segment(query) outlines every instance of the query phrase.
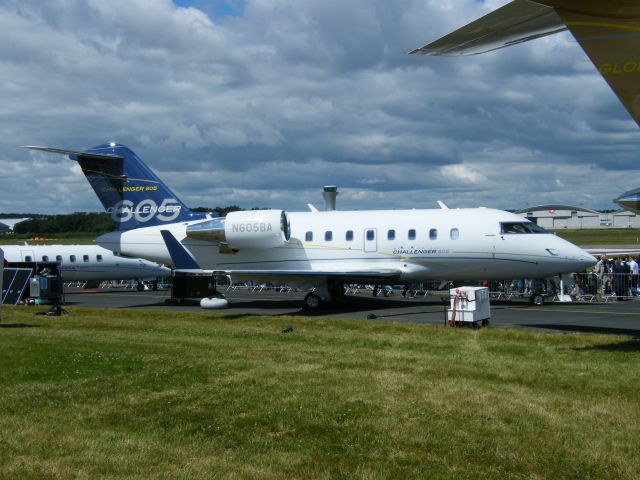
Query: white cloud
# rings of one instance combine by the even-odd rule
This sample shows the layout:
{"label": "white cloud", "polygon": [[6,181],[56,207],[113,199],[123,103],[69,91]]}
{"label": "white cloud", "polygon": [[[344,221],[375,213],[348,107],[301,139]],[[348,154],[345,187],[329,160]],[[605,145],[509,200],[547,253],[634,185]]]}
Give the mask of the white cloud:
{"label": "white cloud", "polygon": [[131,146],[189,205],[237,205],[305,209],[308,202],[319,203],[322,184],[339,185],[339,208],[405,208],[435,205],[438,198],[457,206],[483,205],[504,208],[549,202],[580,203],[592,208],[612,207],[611,199],[640,182],[637,160],[640,132],[574,41],[566,33],[475,57],[431,58],[409,56],[405,53],[506,2],[463,0],[404,0],[399,3],[379,0],[247,0],[235,16],[215,18],[194,7],[180,8],[168,0],[51,0],[4,0],[0,7],[0,122],[4,134],[0,139],[0,195],[3,212],[59,212],[101,208],[88,184],[70,160],[20,150],[18,145],[41,144],[78,149],[114,140]]}

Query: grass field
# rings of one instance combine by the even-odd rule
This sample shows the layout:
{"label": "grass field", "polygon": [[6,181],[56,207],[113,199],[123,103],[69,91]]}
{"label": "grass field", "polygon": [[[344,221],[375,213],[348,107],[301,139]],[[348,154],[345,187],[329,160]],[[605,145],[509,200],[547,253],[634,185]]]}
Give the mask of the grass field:
{"label": "grass field", "polygon": [[513,329],[449,329],[433,326],[293,317],[264,317],[69,308],[68,317],[35,316],[33,307],[4,308],[0,334],[0,479],[125,478],[300,478],[486,478],[490,479],[637,478],[640,467],[640,341],[622,336],[543,334]]}
{"label": "grass field", "polygon": [[564,229],[553,231],[559,236],[575,244],[583,246],[616,245],[640,245],[640,229],[631,229],[627,228],[621,229],[614,229]]}

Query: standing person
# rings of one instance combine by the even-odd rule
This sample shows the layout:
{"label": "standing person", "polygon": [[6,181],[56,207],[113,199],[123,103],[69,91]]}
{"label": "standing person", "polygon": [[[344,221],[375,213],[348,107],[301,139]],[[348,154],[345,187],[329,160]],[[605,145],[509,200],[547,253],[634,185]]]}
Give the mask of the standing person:
{"label": "standing person", "polygon": [[607,258],[603,253],[593,269],[597,277],[598,285],[598,290],[602,296],[605,296],[607,292],[606,285],[608,281],[608,271]]}
{"label": "standing person", "polygon": [[640,266],[638,262],[640,260],[640,256],[635,258],[631,257],[629,264],[631,271],[631,280],[630,284],[632,293],[632,295],[638,295],[638,291],[640,275]]}
{"label": "standing person", "polygon": [[625,270],[624,266],[621,262],[620,258],[616,257],[613,261],[613,264],[611,269],[612,277],[612,288],[618,300],[622,300],[621,299],[624,295],[624,284]]}

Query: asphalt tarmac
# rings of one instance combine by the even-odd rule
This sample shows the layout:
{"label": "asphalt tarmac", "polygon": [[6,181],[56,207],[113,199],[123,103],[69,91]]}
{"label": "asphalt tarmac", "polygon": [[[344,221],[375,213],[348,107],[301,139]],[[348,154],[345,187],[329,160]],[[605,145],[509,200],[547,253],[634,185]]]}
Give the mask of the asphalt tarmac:
{"label": "asphalt tarmac", "polygon": [[[223,291],[229,302],[229,308],[220,311],[226,314],[278,316],[320,316],[349,319],[375,319],[389,321],[434,324],[444,324],[446,306],[442,297],[434,296],[404,298],[398,295],[387,297],[372,297],[370,292],[345,296],[343,301],[315,312],[310,312],[302,308],[304,293],[271,291],[253,292],[245,290]],[[494,327],[510,327],[575,332],[589,332],[640,336],[640,300],[612,301],[604,304],[580,302],[568,303],[557,303],[549,302],[541,306],[531,306],[524,298],[511,301],[500,301],[492,300],[490,325]],[[66,292],[66,305],[106,308],[159,309],[169,311],[201,311],[198,301],[186,301],[182,304],[172,303],[170,290],[151,291],[107,290],[76,290]]]}

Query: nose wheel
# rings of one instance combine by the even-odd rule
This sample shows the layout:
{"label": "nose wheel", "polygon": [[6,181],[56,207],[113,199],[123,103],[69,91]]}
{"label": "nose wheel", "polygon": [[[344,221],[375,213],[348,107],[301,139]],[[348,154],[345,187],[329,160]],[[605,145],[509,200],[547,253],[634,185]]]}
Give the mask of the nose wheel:
{"label": "nose wheel", "polygon": [[540,306],[544,304],[544,296],[541,294],[535,294],[530,297],[530,302],[533,306],[534,305]]}

